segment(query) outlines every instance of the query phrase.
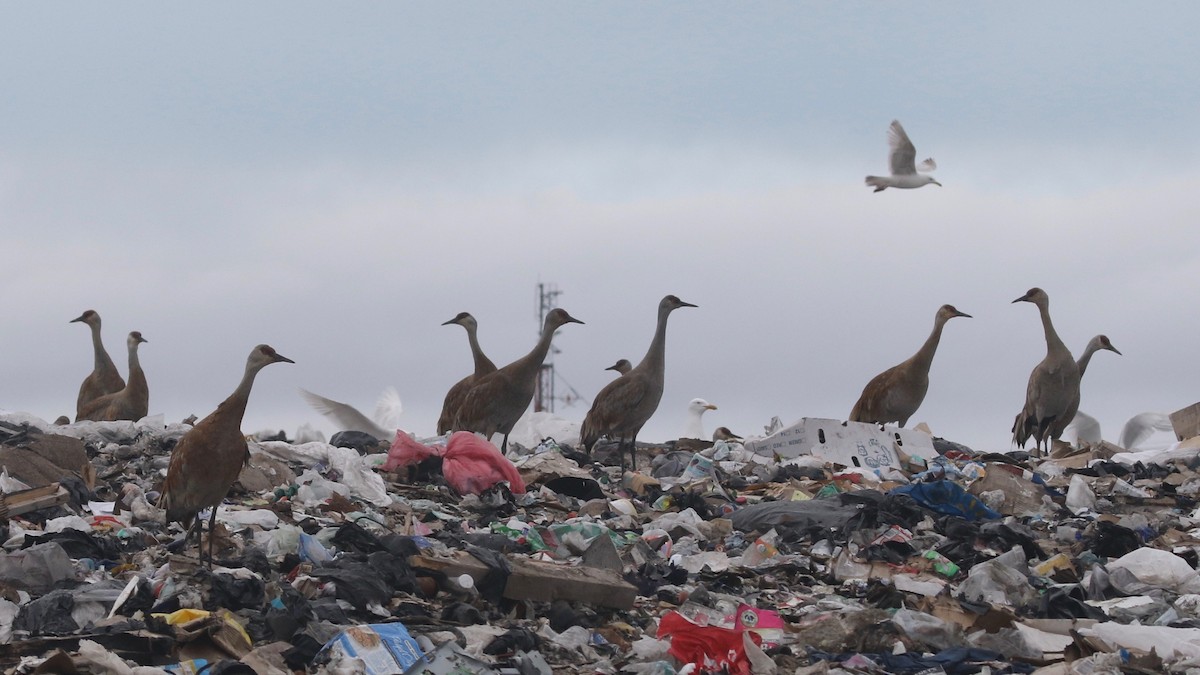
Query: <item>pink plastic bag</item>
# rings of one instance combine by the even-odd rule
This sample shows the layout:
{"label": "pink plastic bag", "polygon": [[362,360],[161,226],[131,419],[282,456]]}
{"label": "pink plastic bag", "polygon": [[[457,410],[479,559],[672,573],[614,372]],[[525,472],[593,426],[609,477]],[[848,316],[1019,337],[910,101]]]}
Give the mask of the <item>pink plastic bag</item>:
{"label": "pink plastic bag", "polygon": [[479,494],[501,481],[507,481],[513,493],[520,494],[526,491],[525,484],[515,466],[490,442],[470,432],[454,432],[445,446],[439,445],[426,446],[414,440],[402,431],[398,431],[396,439],[389,450],[387,460],[381,468],[387,472],[400,467],[414,465],[430,457],[439,456],[443,458],[442,471],[447,482],[458,494]]}

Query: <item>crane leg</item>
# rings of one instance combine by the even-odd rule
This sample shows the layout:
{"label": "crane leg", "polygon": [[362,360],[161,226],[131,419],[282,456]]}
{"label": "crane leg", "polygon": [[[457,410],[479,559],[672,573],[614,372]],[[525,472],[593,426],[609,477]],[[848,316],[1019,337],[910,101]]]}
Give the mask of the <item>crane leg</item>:
{"label": "crane leg", "polygon": [[213,559],[213,543],[215,531],[215,525],[217,509],[219,505],[214,505],[209,519],[209,524],[208,528],[209,532],[208,553],[208,560],[209,568],[212,569]]}

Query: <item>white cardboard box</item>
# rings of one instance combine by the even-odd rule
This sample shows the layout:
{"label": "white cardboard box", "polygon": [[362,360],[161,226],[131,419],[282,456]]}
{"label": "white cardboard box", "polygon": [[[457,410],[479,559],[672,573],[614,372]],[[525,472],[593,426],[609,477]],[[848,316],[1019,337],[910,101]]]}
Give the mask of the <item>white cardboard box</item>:
{"label": "white cardboard box", "polygon": [[930,435],[920,431],[889,426],[882,428],[874,424],[815,418],[803,418],[792,425],[764,438],[748,440],[744,445],[747,449],[762,455],[776,455],[788,459],[807,454],[847,467],[878,469],[890,467],[902,468],[896,450],[898,446],[908,455],[928,460],[936,455]]}

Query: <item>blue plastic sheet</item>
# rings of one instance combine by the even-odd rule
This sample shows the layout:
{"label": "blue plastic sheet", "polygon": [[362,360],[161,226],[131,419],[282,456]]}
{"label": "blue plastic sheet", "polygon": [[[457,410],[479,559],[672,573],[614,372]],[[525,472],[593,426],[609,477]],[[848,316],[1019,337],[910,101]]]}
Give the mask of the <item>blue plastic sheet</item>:
{"label": "blue plastic sheet", "polygon": [[982,501],[967,492],[956,483],[946,480],[939,480],[925,483],[916,483],[893,489],[890,494],[901,494],[908,495],[921,506],[942,514],[958,516],[971,521],[1000,519],[1002,515],[986,506]]}

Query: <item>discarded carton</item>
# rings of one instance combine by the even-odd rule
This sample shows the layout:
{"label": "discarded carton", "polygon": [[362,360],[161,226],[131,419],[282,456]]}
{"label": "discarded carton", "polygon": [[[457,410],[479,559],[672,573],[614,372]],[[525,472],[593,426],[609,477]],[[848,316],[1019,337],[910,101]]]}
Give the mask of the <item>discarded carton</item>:
{"label": "discarded carton", "polygon": [[359,659],[367,675],[381,675],[385,673],[403,673],[423,658],[424,653],[402,623],[352,625],[345,629],[323,647],[321,651],[337,661],[342,658]]}
{"label": "discarded carton", "polygon": [[842,466],[868,469],[903,468],[897,449],[904,451],[907,463],[912,458],[928,459],[937,455],[930,435],[914,430],[863,423],[817,418],[803,418],[796,423],[765,438],[746,441],[745,449],[767,456],[777,455],[788,459],[808,454]]}
{"label": "discarded carton", "polygon": [[1176,411],[1170,414],[1169,417],[1177,440],[1182,441],[1192,437],[1200,435],[1200,401],[1187,407]]}

